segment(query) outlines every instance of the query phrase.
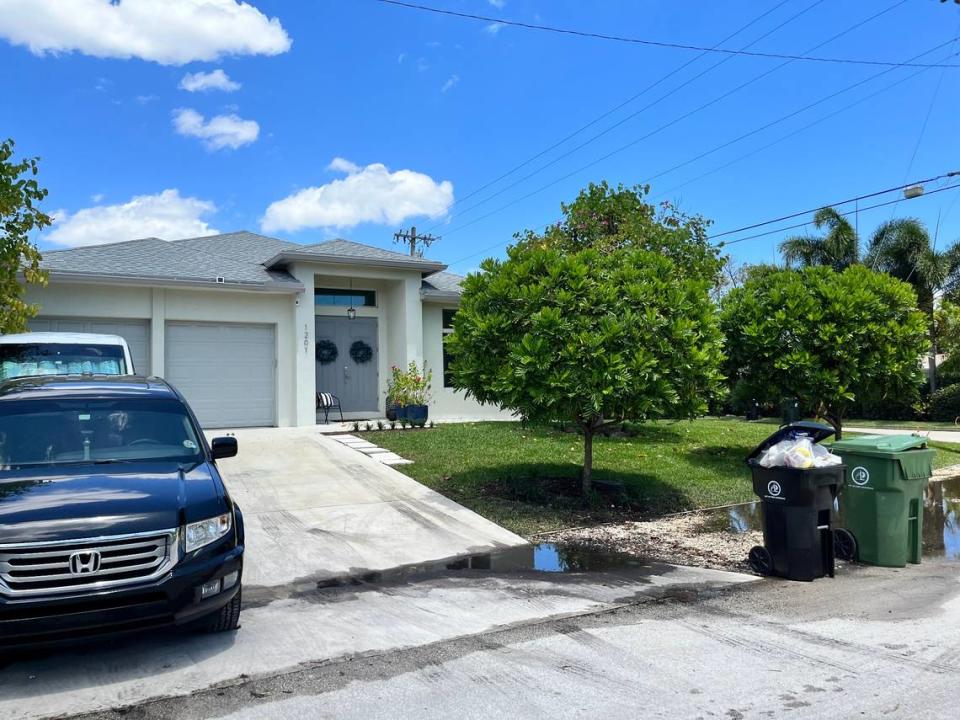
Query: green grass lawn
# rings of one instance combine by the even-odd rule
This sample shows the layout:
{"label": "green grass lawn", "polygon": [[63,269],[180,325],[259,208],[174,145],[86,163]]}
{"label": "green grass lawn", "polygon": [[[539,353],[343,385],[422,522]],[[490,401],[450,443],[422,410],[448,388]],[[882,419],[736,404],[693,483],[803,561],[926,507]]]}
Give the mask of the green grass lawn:
{"label": "green grass lawn", "polygon": [[[518,423],[443,424],[432,429],[362,433],[367,439],[415,462],[397,468],[420,482],[523,536],[560,528],[651,516],[754,499],[749,474],[743,461],[750,451],[773,431],[768,424],[727,419],[702,419],[694,421],[649,423],[640,427],[637,437],[599,437],[594,441],[595,479],[605,488],[585,507],[577,494],[582,451],[581,437],[542,426],[522,428]],[[937,443],[937,466],[960,463],[960,446]]]}

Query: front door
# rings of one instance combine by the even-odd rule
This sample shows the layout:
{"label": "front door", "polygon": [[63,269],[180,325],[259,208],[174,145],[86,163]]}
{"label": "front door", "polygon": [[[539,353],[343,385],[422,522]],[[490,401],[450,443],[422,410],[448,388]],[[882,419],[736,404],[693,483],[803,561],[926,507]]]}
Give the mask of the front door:
{"label": "front door", "polygon": [[378,391],[377,319],[316,316],[316,388],[318,392],[328,392],[339,397],[344,412],[356,412],[375,413],[379,412]]}

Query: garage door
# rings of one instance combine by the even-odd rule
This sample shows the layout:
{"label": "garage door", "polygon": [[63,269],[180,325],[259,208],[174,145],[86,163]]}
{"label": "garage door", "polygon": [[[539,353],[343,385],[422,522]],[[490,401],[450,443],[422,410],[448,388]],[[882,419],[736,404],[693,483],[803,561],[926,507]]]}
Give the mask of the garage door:
{"label": "garage door", "polygon": [[275,332],[274,326],[230,323],[190,323],[168,322],[166,328],[165,351],[165,378],[182,392],[204,427],[272,426],[276,424]]}
{"label": "garage door", "polygon": [[142,375],[150,375],[150,336],[149,321],[128,319],[95,319],[52,317],[40,316],[29,320],[29,330],[37,332],[78,332],[112,334],[122,336],[129,346],[136,372]]}

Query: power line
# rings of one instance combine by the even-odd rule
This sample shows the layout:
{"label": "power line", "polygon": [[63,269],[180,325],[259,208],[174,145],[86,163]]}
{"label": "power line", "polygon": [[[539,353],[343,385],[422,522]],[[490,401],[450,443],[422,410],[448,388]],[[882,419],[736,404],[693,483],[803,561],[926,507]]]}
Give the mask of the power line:
{"label": "power line", "polygon": [[[729,241],[721,242],[717,247],[724,247],[745,241],[775,234],[789,230],[806,226],[808,222],[797,224],[776,229]],[[849,211],[837,214],[844,216],[848,216],[858,212],[863,212],[869,210],[887,206],[900,202],[899,198]],[[925,193],[918,197],[925,197],[960,187],[960,183],[935,189]],[[951,175],[960,175],[960,173],[951,173]]]}
{"label": "power line", "polygon": [[[648,181],[671,172],[783,122],[831,99],[895,70],[889,68],[843,88],[763,125],[674,166],[644,181]],[[645,135],[617,148],[594,160],[490,212],[445,232],[448,236],[498,213],[588,169],[633,146],[680,120],[705,107],[705,105]],[[914,57],[922,57],[954,42],[955,38],[950,39]]]}
{"label": "power line", "polygon": [[916,185],[920,185],[951,177],[960,176],[960,171],[951,171],[933,177],[914,181],[893,187],[846,199],[817,206],[765,221],[722,232],[710,236],[711,240],[750,230],[802,216],[807,215],[828,207],[836,207],[901,190]]}
{"label": "power line", "polygon": [[[660,103],[733,58],[727,56],[673,88],[650,103],[628,115],[569,150],[564,152],[548,162],[460,212],[461,215],[467,214],[577,152]],[[649,137],[733,94],[753,83],[777,71],[792,61],[788,60],[721,95],[650,133],[642,139]],[[745,46],[749,47],[771,35],[820,4],[823,0],[818,0],[790,17]],[[826,44],[902,4],[907,0],[901,1],[847,29],[816,46],[821,47]],[[704,52],[683,66],[688,65],[704,55]],[[644,93],[660,82],[660,80],[640,93]],[[432,228],[439,227],[441,223]]]}
{"label": "power line", "polygon": [[[731,160],[654,196],[654,200],[668,196],[680,189],[707,177],[768,149],[797,135],[842,113],[877,96],[913,79],[927,70],[921,69],[862,97],[814,121],[792,131],[771,142],[754,149]],[[947,57],[956,57],[959,53],[953,53]]]}
{"label": "power line", "polygon": [[375,0],[381,3],[420,11],[507,26],[603,40],[657,47],[755,57],[809,61],[827,63],[867,65],[895,67],[943,67],[956,68],[960,65],[946,65],[936,64],[924,65],[871,60],[823,57],[724,49],[644,39],[542,25],[444,9],[396,0]]}
{"label": "power line", "polygon": [[[564,144],[586,130],[640,98],[648,92],[708,54],[706,51],[687,61],[619,104],[603,113],[543,150],[525,160],[497,177],[453,202],[453,207],[482,192],[536,160]],[[719,47],[792,0],[782,0],[781,2],[753,19],[717,43],[714,47]],[[773,29],[772,33],[824,1],[818,0]],[[751,45],[771,34],[767,33],[754,41]],[[443,223],[430,227],[431,232]]]}
{"label": "power line", "polygon": [[[929,178],[914,181],[897,186],[818,206],[768,220],[712,235],[707,239],[711,240],[780,222],[804,215],[810,214],[826,207],[836,207],[901,190],[914,185],[920,185],[948,178],[960,176],[960,170],[948,172]],[[809,222],[805,222],[794,225],[729,241],[719,242],[718,247],[734,244],[747,240],[805,226]],[[505,243],[501,242],[449,263],[450,267],[496,248]],[[839,214],[844,216],[893,204],[899,202],[900,198],[871,206],[860,208]],[[923,197],[959,187],[960,183],[925,192]],[[555,223],[548,223],[540,229],[544,230]]]}

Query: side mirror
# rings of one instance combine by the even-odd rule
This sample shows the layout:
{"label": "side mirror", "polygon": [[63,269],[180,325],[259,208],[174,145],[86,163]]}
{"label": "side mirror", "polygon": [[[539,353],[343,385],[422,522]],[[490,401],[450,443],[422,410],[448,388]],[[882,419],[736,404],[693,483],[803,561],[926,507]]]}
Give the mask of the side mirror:
{"label": "side mirror", "polygon": [[228,437],[217,437],[212,440],[211,447],[212,457],[215,459],[227,458],[236,456],[238,452],[238,445],[236,437]]}

